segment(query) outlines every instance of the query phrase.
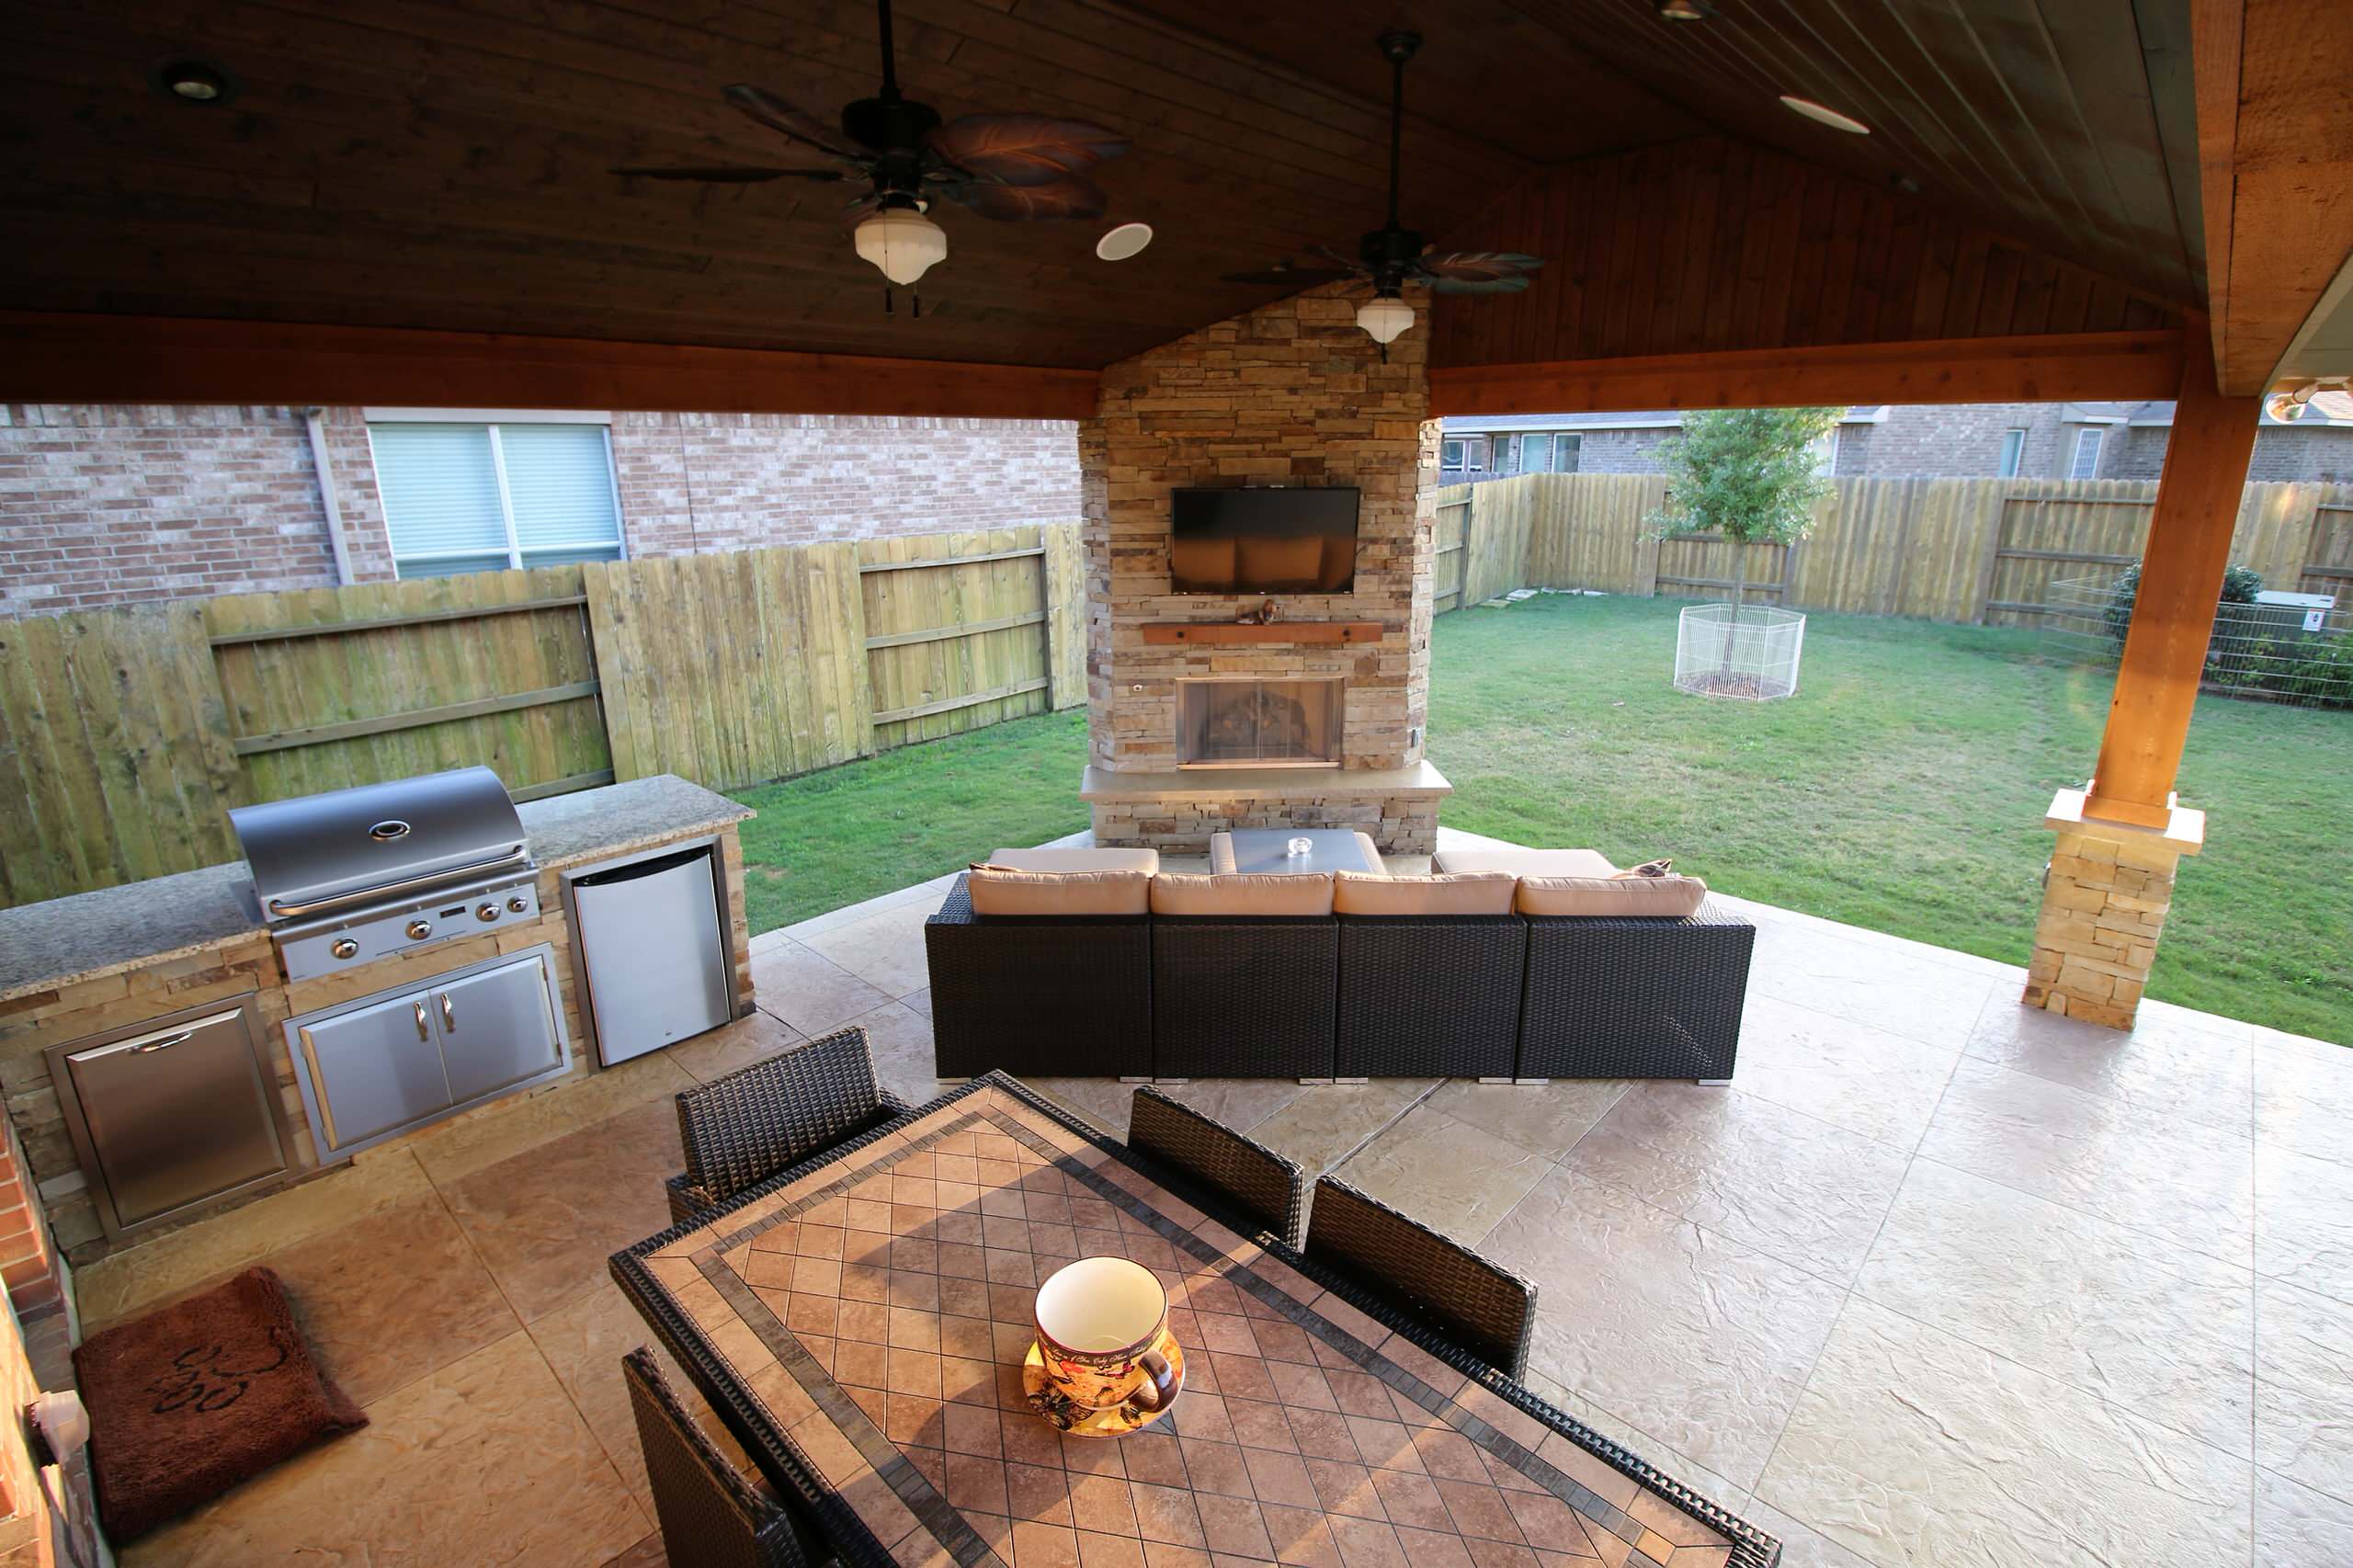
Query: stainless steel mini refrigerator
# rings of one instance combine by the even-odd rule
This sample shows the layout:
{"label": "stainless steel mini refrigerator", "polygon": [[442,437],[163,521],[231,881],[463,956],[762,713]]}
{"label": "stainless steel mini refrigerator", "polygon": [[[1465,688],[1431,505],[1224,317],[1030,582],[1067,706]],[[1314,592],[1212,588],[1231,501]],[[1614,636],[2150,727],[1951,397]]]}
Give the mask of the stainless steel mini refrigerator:
{"label": "stainless steel mini refrigerator", "polygon": [[733,1017],[732,969],[715,842],[704,841],[685,848],[669,847],[605,862],[565,876],[565,890],[583,994],[582,1012],[593,1036],[601,1064],[613,1065],[723,1025]]}

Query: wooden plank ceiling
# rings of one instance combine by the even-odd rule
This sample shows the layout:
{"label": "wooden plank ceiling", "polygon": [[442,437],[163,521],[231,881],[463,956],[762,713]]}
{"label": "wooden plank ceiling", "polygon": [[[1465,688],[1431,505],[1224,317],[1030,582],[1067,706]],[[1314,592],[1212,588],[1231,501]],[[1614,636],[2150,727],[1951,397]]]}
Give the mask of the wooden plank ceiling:
{"label": "wooden plank ceiling", "polygon": [[[901,80],[944,112],[1061,109],[1130,133],[1136,150],[1100,171],[1112,209],[1097,223],[998,225],[950,210],[951,256],[926,283],[924,319],[883,315],[881,278],[851,252],[837,187],[681,187],[615,178],[618,162],[792,162],[777,139],[720,102],[725,82],[752,80],[824,115],[876,85],[874,15],[857,0],[122,0],[102,6],[26,0],[12,6],[3,126],[12,149],[0,212],[7,307],[436,329],[1096,368],[1266,301],[1271,291],[1217,281],[1319,241],[1344,249],[1381,217],[1387,75],[1368,35],[1400,22],[1429,36],[1409,78],[1405,218],[1435,236],[1463,228],[1501,192],[1548,165],[1701,138],[1729,161],[1758,146],[1840,171],[1878,189],[1901,174],[1923,190],[1873,207],[1945,215],[2117,278],[2148,302],[2198,303],[2204,280],[2183,0],[1727,0],[1712,22],[1667,24],[1646,0],[1403,0],[1376,11],[1337,0],[1245,8],[1156,0],[900,0]],[[158,63],[186,55],[218,62],[240,84],[234,102],[200,108],[169,98],[147,80]],[[1106,265],[1091,254],[1102,228],[1132,218],[1154,223],[1159,239],[1135,261]],[[1801,92],[1860,116],[1875,134],[1846,137],[1794,117],[1774,98]]]}

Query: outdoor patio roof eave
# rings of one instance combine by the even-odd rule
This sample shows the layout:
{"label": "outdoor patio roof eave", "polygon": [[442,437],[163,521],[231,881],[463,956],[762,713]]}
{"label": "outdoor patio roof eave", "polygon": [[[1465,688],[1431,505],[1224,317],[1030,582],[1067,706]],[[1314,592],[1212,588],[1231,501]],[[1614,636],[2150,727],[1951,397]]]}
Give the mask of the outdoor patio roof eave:
{"label": "outdoor patio roof eave", "polygon": [[1429,375],[1432,416],[1728,407],[2171,399],[2181,385],[2184,336],[2179,329],[2147,330],[1863,343],[1834,346],[1722,350],[1626,358],[1432,367]]}
{"label": "outdoor patio roof eave", "polygon": [[384,405],[966,417],[1085,419],[1097,412],[1098,372],[1086,369],[431,330],[8,310],[0,314],[0,400],[55,403],[164,403]]}

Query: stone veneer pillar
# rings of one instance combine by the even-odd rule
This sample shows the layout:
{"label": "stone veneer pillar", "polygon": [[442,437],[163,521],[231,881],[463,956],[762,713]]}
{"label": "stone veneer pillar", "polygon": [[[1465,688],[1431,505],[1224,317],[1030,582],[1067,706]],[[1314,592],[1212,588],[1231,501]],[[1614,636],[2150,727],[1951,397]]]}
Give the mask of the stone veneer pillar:
{"label": "stone veneer pillar", "polygon": [[2132,1027],[2156,953],[2180,858],[2202,848],[2204,813],[2176,806],[2164,827],[2143,827],[2085,816],[2083,790],[2061,790],[2044,822],[2058,834],[2035,936],[2023,1003],[2119,1029]]}
{"label": "stone veneer pillar", "polygon": [[[1427,854],[1434,847],[1438,802],[1451,788],[1422,758],[1428,695],[1438,425],[1428,419],[1427,313],[1382,356],[1353,322],[1358,301],[1345,288],[1328,287],[1270,303],[1107,368],[1097,417],[1080,424],[1082,541],[1086,584],[1089,765],[1082,790],[1093,807],[1097,840],[1198,852],[1222,826],[1359,827],[1391,851]],[[1378,621],[1380,637],[1344,645],[1279,642],[1208,646],[1145,642],[1143,628],[1154,623],[1230,622],[1267,596],[1179,596],[1169,592],[1170,494],[1179,487],[1245,484],[1349,485],[1360,491],[1358,571],[1347,595],[1277,596],[1284,622]],[[1176,770],[1178,682],[1250,676],[1346,681],[1339,769]]]}

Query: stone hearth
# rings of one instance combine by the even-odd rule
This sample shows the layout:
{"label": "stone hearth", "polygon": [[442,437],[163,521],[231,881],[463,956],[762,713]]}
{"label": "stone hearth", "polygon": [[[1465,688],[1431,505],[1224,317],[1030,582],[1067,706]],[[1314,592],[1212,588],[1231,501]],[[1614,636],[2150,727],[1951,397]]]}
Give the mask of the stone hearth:
{"label": "stone hearth", "polygon": [[[1097,417],[1081,424],[1083,540],[1087,584],[1089,761],[1081,792],[1093,807],[1096,841],[1199,853],[1212,832],[1233,826],[1352,827],[1370,833],[1385,851],[1430,853],[1439,802],[1451,787],[1423,757],[1427,703],[1437,424],[1427,420],[1427,320],[1391,347],[1387,363],[1353,321],[1356,300],[1329,288],[1267,305],[1105,369]],[[1356,486],[1359,493],[1358,553],[1351,592],[1276,597],[1279,617],[1264,640],[1241,645],[1146,642],[1146,627],[1233,622],[1266,597],[1177,595],[1169,590],[1170,494],[1182,486],[1245,485]],[[1316,767],[1190,766],[1179,740],[1187,683],[1251,679],[1342,682],[1336,746],[1320,745]],[[1285,631],[1324,622],[1375,622],[1380,635],[1340,642],[1284,641]]]}

